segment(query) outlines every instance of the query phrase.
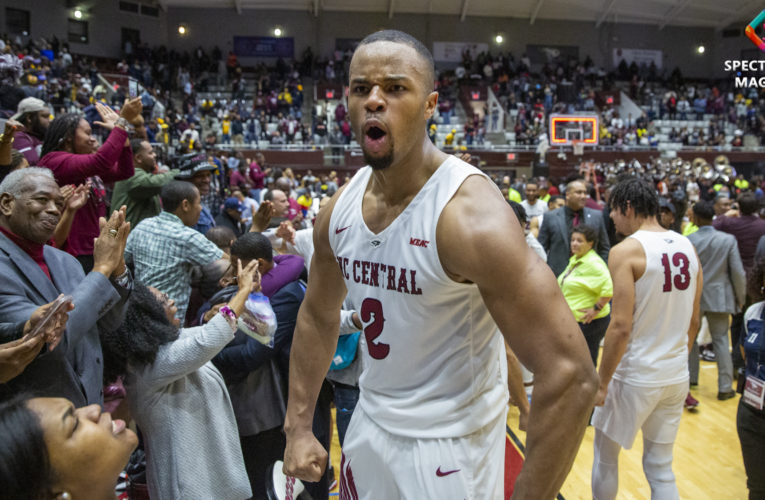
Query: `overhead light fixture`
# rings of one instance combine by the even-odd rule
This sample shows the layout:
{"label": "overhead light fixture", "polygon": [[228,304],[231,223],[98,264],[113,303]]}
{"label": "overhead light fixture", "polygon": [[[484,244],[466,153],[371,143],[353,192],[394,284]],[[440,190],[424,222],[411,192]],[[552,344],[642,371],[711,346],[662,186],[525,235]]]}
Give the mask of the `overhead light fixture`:
{"label": "overhead light fixture", "polygon": [[181,35],[185,35],[187,33],[187,29],[185,25],[181,24],[182,25],[179,25],[177,29],[179,34]]}
{"label": "overhead light fixture", "polygon": [[77,10],[74,10],[73,14],[76,19],[81,19],[83,14],[81,10],[79,9],[75,9]]}
{"label": "overhead light fixture", "polygon": [[501,34],[497,34],[499,35],[496,35],[495,40],[496,44],[502,44],[504,40],[504,38]]}
{"label": "overhead light fixture", "polygon": [[278,27],[274,29],[273,32],[276,37],[280,37],[282,34],[283,33],[281,28]]}
{"label": "overhead light fixture", "polygon": [[699,45],[697,48],[698,55],[699,54],[704,54],[705,52],[705,46],[703,45]]}

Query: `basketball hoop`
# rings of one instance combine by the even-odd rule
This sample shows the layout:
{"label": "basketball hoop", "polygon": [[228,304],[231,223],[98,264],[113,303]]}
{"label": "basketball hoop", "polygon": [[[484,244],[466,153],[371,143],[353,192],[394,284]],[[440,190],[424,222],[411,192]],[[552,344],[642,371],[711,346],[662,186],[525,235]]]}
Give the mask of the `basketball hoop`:
{"label": "basketball hoop", "polygon": [[573,142],[572,140],[573,150],[573,154],[576,156],[582,156],[584,151],[584,141],[578,140],[574,140]]}

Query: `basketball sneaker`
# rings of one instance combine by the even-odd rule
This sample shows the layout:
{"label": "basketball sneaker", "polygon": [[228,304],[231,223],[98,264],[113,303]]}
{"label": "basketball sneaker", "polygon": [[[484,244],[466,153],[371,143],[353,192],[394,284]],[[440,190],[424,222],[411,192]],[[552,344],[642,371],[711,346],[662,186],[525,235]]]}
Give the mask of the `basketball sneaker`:
{"label": "basketball sneaker", "polygon": [[699,401],[692,396],[690,392],[689,392],[685,400],[684,407],[689,410],[692,411],[696,410],[699,404]]}

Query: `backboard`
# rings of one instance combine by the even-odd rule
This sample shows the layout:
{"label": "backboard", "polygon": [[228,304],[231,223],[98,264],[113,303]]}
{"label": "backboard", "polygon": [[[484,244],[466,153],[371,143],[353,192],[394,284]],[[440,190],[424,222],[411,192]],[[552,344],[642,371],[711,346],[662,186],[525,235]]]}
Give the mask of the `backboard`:
{"label": "backboard", "polygon": [[584,145],[593,146],[598,144],[599,121],[598,116],[594,114],[580,115],[570,115],[554,114],[550,116],[550,145],[556,146],[572,145],[576,142],[581,141]]}

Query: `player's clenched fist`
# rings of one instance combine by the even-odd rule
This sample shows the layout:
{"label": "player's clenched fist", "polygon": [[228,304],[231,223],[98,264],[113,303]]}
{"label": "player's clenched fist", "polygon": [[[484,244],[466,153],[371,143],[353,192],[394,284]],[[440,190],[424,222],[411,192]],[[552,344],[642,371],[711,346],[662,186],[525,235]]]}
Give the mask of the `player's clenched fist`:
{"label": "player's clenched fist", "polygon": [[292,434],[288,434],[284,460],[283,472],[289,476],[295,477],[304,481],[313,482],[319,481],[323,475],[328,462],[328,453],[310,431],[298,435]]}

